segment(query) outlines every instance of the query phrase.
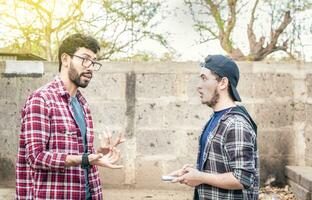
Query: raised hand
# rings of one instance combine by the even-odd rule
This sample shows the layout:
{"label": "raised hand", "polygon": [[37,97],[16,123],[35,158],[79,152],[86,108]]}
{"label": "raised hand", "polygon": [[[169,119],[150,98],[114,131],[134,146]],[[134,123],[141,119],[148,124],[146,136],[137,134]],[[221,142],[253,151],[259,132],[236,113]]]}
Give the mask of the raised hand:
{"label": "raised hand", "polygon": [[98,153],[102,153],[105,154],[109,153],[112,149],[116,147],[120,144],[124,142],[125,142],[125,138],[122,137],[124,136],[120,133],[116,140],[117,141],[113,141],[111,132],[107,129],[109,128],[105,128],[103,134],[99,135],[100,142],[100,146],[97,150]]}
{"label": "raised hand", "polygon": [[126,141],[126,140],[127,139],[123,138],[123,134],[121,132],[114,143],[113,141],[113,147],[117,147],[118,145]]}
{"label": "raised hand", "polygon": [[97,150],[98,153],[108,154],[106,153],[110,152],[112,144],[112,136],[111,132],[108,131],[106,127],[103,133],[99,135],[100,142],[100,146]]}

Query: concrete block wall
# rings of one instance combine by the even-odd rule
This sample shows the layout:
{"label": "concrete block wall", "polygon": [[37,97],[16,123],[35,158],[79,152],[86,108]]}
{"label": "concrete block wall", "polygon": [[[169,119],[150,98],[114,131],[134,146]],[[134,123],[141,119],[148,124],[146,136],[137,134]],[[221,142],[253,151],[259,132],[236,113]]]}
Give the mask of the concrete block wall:
{"label": "concrete block wall", "polygon": [[286,172],[287,182],[291,187],[293,192],[298,199],[303,200],[311,200],[312,198],[312,167],[296,166],[287,166],[286,168]]}
{"label": "concrete block wall", "polygon": [[[186,163],[195,163],[197,151],[198,139],[200,131],[212,112],[208,107],[201,105],[200,100],[196,92],[196,86],[199,79],[199,70],[198,63],[191,62],[177,63],[173,62],[111,63],[104,62],[102,69],[94,74],[94,78],[87,88],[82,90],[90,105],[94,120],[94,131],[97,136],[107,128],[115,134],[122,132],[126,133],[127,142],[121,146],[123,154],[122,162],[125,167],[119,170],[100,169],[101,177],[105,187],[122,188],[120,187],[155,189],[187,189],[183,186],[164,183],[159,180],[162,175],[180,167]],[[291,63],[239,62],[241,77],[238,89],[245,105],[258,124],[258,146],[260,151],[261,167],[261,181],[265,182],[268,178],[275,180],[276,185],[285,183],[285,165],[303,165],[312,166],[312,145],[310,140],[312,135],[311,117],[309,115],[312,111],[312,63]],[[0,65],[0,87],[1,91],[0,102],[0,126],[1,130],[0,139],[0,184],[14,185],[14,166],[18,144],[18,137],[20,126],[20,110],[28,95],[34,90],[53,79],[57,73],[58,67],[57,63],[44,62],[44,74],[35,77],[28,75],[11,75],[5,74],[6,65],[3,61]]]}

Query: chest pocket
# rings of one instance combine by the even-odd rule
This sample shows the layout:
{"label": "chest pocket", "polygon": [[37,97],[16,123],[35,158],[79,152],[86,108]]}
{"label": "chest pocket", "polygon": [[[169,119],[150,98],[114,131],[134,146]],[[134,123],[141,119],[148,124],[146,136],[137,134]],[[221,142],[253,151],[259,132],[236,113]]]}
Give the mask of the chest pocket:
{"label": "chest pocket", "polygon": [[78,132],[79,130],[74,123],[69,123],[65,125],[64,123],[59,123],[53,127],[51,131],[50,139],[49,144],[50,150],[52,150],[58,152],[66,153],[71,154],[78,154]]}

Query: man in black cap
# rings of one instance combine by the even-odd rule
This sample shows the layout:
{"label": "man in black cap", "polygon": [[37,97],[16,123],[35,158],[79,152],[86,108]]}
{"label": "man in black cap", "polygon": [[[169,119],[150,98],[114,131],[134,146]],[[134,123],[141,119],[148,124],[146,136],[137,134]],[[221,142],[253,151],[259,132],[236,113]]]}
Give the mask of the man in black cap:
{"label": "man in black cap", "polygon": [[241,106],[236,105],[234,101],[242,101],[236,88],[239,80],[239,70],[235,62],[226,56],[220,55],[213,55],[207,57],[203,63],[201,63],[200,81],[197,89],[201,99],[202,104],[206,104],[213,109],[214,113],[206,124],[199,139],[199,150],[197,158],[197,167],[194,168],[190,165],[186,165],[181,169],[171,173],[172,176],[178,176],[171,182],[179,182],[190,186],[195,187],[194,199],[204,200],[209,199],[258,199],[259,183],[259,162],[256,137],[257,127],[245,108]]}

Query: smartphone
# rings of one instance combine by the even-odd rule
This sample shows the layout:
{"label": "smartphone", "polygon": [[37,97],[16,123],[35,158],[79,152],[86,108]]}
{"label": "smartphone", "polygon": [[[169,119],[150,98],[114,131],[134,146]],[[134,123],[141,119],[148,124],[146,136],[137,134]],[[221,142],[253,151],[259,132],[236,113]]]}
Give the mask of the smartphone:
{"label": "smartphone", "polygon": [[171,181],[176,178],[176,176],[164,175],[164,177],[163,175],[161,179],[164,181],[169,181],[167,182]]}

